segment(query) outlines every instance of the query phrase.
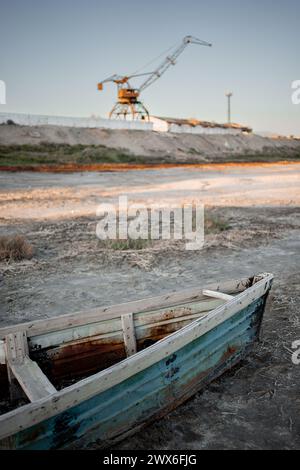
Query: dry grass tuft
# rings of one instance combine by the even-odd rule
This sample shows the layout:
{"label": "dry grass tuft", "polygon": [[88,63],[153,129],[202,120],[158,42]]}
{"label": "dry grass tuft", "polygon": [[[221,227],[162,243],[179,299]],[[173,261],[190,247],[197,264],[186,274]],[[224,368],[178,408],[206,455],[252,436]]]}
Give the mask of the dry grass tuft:
{"label": "dry grass tuft", "polygon": [[0,261],[19,261],[24,259],[28,259],[32,258],[33,254],[33,248],[23,235],[10,235],[6,236],[0,236]]}
{"label": "dry grass tuft", "polygon": [[208,213],[206,213],[205,216],[205,233],[208,234],[214,234],[226,231],[230,229],[230,226],[228,222],[220,217],[219,216]]}

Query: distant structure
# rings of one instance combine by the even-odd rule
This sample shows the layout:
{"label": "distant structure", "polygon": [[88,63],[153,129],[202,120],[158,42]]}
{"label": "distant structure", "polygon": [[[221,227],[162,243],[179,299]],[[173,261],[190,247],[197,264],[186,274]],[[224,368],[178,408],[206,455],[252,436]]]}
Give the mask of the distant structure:
{"label": "distant structure", "polygon": [[153,125],[153,130],[160,132],[188,133],[197,134],[232,134],[234,135],[243,133],[248,134],[252,133],[252,128],[242,125],[234,123],[227,123],[223,124],[214,122],[205,121],[194,119],[180,119],[176,118],[164,117],[150,116],[150,121]]}
{"label": "distant structure", "polygon": [[226,96],[228,100],[227,117],[227,121],[229,125],[231,122],[231,98],[233,95],[233,93],[232,92],[228,92],[227,91]]}

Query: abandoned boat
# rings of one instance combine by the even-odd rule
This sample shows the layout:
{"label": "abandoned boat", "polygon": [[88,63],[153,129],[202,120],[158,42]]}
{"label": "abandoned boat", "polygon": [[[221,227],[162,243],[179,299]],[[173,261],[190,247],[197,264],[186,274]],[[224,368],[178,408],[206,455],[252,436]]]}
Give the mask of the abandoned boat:
{"label": "abandoned boat", "polygon": [[98,448],[109,445],[159,418],[174,408],[239,361],[247,354],[253,343],[258,337],[266,300],[273,278],[272,274],[261,274],[255,276],[210,286],[205,289],[196,288],[129,303],[20,324],[0,329],[0,392],[10,394],[10,409],[0,416],[0,447],[18,449]]}

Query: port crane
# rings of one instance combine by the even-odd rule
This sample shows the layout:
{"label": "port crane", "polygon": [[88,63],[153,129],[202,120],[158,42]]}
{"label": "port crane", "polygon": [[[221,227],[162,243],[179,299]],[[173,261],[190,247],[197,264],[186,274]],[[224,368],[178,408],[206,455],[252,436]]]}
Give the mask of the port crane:
{"label": "port crane", "polygon": [[[179,46],[169,55],[162,62],[154,71],[143,73],[136,73],[129,75],[121,75],[115,74],[98,83],[97,87],[99,91],[103,90],[103,85],[107,83],[112,82],[117,85],[117,101],[109,114],[109,118],[125,119],[128,117],[134,120],[138,119],[145,120],[149,120],[149,112],[139,99],[141,92],[150,86],[164,74],[171,65],[175,65],[177,59],[189,44],[194,44],[211,47],[213,45],[190,35],[189,35],[184,37]],[[138,88],[131,87],[129,80],[139,77],[147,77]]]}

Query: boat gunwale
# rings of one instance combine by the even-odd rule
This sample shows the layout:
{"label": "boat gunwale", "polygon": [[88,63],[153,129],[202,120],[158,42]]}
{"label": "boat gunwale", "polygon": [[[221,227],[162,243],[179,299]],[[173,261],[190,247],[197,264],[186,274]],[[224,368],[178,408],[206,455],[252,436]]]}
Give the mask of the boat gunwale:
{"label": "boat gunwale", "polygon": [[37,401],[24,405],[0,416],[0,440],[4,439],[63,412],[118,384],[145,369],[174,353],[192,341],[198,338],[228,319],[236,313],[267,293],[271,285],[273,275],[269,273],[263,273],[254,277],[255,283],[248,287],[230,300],[175,332],[158,341],[154,344],[146,348],[108,368],[90,376]]}

